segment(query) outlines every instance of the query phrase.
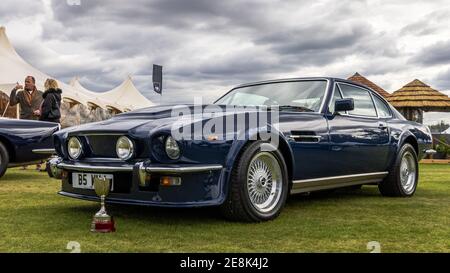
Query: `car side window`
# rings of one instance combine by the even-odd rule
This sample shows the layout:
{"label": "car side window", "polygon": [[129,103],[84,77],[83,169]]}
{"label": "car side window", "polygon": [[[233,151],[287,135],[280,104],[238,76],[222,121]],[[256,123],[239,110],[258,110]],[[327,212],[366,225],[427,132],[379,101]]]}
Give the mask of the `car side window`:
{"label": "car side window", "polygon": [[330,113],[334,113],[335,109],[335,103],[337,99],[342,99],[342,96],[337,85],[335,85],[334,89],[334,93],[330,103],[329,108]]}
{"label": "car side window", "polygon": [[392,116],[390,111],[388,107],[385,102],[384,102],[379,98],[375,95],[373,95],[373,97],[375,104],[376,108],[378,112],[379,117],[383,118],[387,118]]}
{"label": "car side window", "polygon": [[354,98],[354,110],[348,112],[348,114],[353,115],[357,115],[373,117],[378,117],[376,112],[375,107],[370,94],[368,90],[345,84],[339,84],[342,94],[344,98]]}

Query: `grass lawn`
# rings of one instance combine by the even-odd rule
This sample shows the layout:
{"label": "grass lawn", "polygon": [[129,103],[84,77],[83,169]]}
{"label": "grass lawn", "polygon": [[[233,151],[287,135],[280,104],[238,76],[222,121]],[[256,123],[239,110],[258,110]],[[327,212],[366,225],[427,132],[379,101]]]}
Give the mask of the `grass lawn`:
{"label": "grass lawn", "polygon": [[419,188],[413,198],[387,198],[380,195],[376,186],[365,186],[360,190],[340,190],[325,196],[292,196],[279,218],[270,222],[251,224],[226,222],[214,208],[198,209],[163,209],[131,206],[109,205],[107,210],[115,216],[117,232],[109,234],[94,234],[90,232],[90,220],[100,206],[95,203],[63,197],[56,194],[61,184],[44,173],[28,170],[11,169],[0,181],[0,252],[70,252],[66,248],[69,241],[80,242],[82,252],[368,252],[367,243],[374,240],[380,243],[382,252],[450,252],[450,165],[421,165]]}

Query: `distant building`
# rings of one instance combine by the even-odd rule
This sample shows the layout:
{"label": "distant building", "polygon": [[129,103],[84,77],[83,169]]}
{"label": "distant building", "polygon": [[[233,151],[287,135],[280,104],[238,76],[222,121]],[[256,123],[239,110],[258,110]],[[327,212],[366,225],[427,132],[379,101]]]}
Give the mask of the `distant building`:
{"label": "distant building", "polygon": [[392,94],[390,94],[382,88],[376,84],[366,78],[357,72],[352,76],[348,78],[348,80],[364,85],[372,89],[378,93],[385,98],[387,98]]}
{"label": "distant building", "polygon": [[446,95],[432,88],[418,79],[416,79],[397,90],[387,99],[395,108],[401,112],[406,119],[422,123],[423,121],[423,112],[450,112],[450,98]]}

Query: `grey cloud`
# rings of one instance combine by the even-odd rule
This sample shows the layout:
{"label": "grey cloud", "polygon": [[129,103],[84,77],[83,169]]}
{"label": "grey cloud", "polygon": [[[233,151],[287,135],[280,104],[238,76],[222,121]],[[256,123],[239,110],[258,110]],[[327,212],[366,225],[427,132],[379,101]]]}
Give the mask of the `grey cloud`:
{"label": "grey cloud", "polygon": [[410,60],[410,62],[423,65],[433,65],[446,64],[450,63],[450,39],[445,41],[441,41],[434,44],[430,46],[424,48],[413,57]]}
{"label": "grey cloud", "polygon": [[450,20],[450,8],[442,8],[420,17],[416,22],[407,25],[401,29],[400,34],[405,35],[411,34],[412,35],[421,36],[433,34],[442,29],[447,27]]}
{"label": "grey cloud", "polygon": [[4,23],[10,20],[24,18],[29,16],[33,16],[43,12],[44,8],[43,2],[41,1],[15,0],[17,1],[2,1],[0,5],[1,6],[0,11],[0,16],[1,20],[0,23]]}
{"label": "grey cloud", "polygon": [[435,82],[435,88],[439,90],[450,90],[450,68],[447,69],[439,73],[432,81],[434,84]]}
{"label": "grey cloud", "polygon": [[[151,92],[151,69],[153,63],[163,64],[165,75],[165,91],[170,96],[163,96],[163,102],[182,102],[190,99],[186,94],[198,94],[213,99],[235,84],[279,77],[297,71],[317,71],[323,75],[331,72],[345,78],[357,70],[366,75],[381,75],[403,70],[407,54],[398,49],[398,30],[374,28],[377,23],[364,18],[367,10],[378,11],[367,1],[334,1],[290,0],[276,1],[254,0],[250,1],[170,0],[136,0],[132,1],[112,0],[105,1],[93,0],[81,0],[81,6],[69,6],[65,1],[53,0],[50,7],[54,16],[42,21],[42,42],[50,44],[64,41],[80,57],[81,61],[59,63],[42,60],[49,57],[36,49],[20,47],[21,54],[42,70],[60,79],[67,81],[73,76],[81,76],[81,82],[90,89],[106,90],[118,85],[128,73],[134,75],[136,85],[149,98],[159,100],[159,96]],[[443,19],[437,14],[436,19],[423,29],[419,30],[420,24],[404,27],[400,35],[432,32]],[[419,70],[423,63],[415,61],[414,65]],[[52,48],[54,54],[64,54]],[[353,58],[359,61],[345,63]],[[321,67],[337,66],[327,70]],[[397,2],[392,8],[401,7]],[[425,59],[432,58],[427,53]]]}

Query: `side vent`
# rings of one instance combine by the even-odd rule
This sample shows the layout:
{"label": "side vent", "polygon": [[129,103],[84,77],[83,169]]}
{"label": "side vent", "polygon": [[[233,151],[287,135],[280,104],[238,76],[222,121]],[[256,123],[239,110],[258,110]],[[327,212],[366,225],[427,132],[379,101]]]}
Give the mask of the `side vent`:
{"label": "side vent", "polygon": [[322,137],[317,135],[316,134],[314,131],[291,131],[291,135],[289,137],[297,142],[308,143],[319,143]]}

